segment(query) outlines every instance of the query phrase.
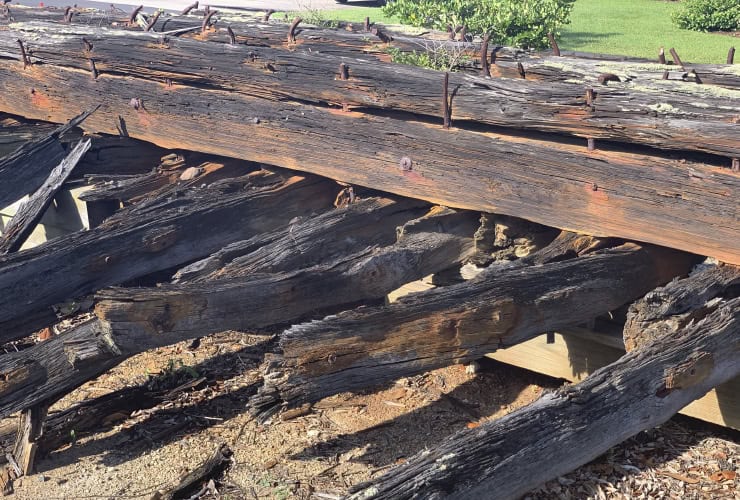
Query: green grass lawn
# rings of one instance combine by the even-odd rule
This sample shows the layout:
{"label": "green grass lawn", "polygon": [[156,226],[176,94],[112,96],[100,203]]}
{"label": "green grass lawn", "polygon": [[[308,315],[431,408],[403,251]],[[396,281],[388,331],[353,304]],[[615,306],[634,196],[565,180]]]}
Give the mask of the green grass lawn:
{"label": "green grass lawn", "polygon": [[[661,0],[577,0],[571,16],[571,23],[563,28],[559,42],[561,49],[589,52],[616,54],[657,59],[660,46],[664,46],[669,60],[668,50],[674,46],[683,62],[710,63],[724,63],[730,46],[740,45],[740,40],[731,36],[697,32],[679,29],[671,22],[671,12],[678,7],[678,3]],[[380,7],[355,7],[342,9],[322,11],[317,15],[324,20],[342,20],[361,23],[367,15],[374,23],[397,24],[398,20],[384,16]],[[309,16],[318,14],[309,12]]]}
{"label": "green grass lawn", "polygon": [[669,60],[668,48],[674,47],[684,62],[709,63],[725,63],[729,47],[740,44],[740,40],[730,36],[690,31],[677,28],[671,21],[671,12],[678,7],[678,3],[659,0],[577,0],[571,15],[571,23],[562,29],[559,44],[562,49],[601,53],[618,54],[650,58],[657,58],[660,46],[664,46]]}

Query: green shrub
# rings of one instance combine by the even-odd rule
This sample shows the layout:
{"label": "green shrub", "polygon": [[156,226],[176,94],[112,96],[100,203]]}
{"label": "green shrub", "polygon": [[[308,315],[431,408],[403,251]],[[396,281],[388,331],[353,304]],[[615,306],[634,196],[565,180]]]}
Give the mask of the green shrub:
{"label": "green shrub", "polygon": [[444,30],[449,26],[455,27],[464,25],[469,33],[478,35],[491,34],[492,42],[528,48],[542,48],[548,45],[547,32],[557,33],[559,27],[569,22],[569,16],[575,0],[389,0],[384,8],[385,15],[397,15],[402,22],[416,26],[427,27]]}
{"label": "green shrub", "polygon": [[673,13],[673,19],[678,27],[698,31],[735,31],[740,29],[740,1],[736,0],[685,0]]}

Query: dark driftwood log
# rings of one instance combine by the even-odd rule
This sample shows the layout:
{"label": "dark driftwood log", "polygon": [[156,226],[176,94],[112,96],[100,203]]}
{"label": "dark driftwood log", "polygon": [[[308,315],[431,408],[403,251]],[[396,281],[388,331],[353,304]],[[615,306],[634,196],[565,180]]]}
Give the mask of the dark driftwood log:
{"label": "dark driftwood log", "polygon": [[87,111],[73,118],[64,125],[57,128],[52,132],[33,141],[28,142],[9,155],[0,159],[0,207],[5,207],[26,195],[37,190],[48,177],[53,168],[57,166],[65,157],[65,152],[58,139],[63,134],[80,125],[93,111]]}
{"label": "dark driftwood log", "polygon": [[29,199],[21,205],[3,230],[0,242],[0,254],[15,252],[20,249],[23,244],[34,229],[58,191],[81,159],[91,147],[91,139],[79,142],[69,153],[51,172],[45,183],[31,195]]}
{"label": "dark driftwood log", "polygon": [[493,491],[497,499],[515,499],[540,484],[568,472],[606,452],[609,448],[642,431],[663,423],[685,406],[740,373],[740,297],[707,308],[700,317],[678,329],[674,334],[659,338],[629,353],[616,362],[597,371],[582,382],[545,395],[535,403],[473,430],[457,433],[432,449],[423,451],[399,467],[356,488],[352,499],[463,498],[489,498]]}
{"label": "dark driftwood log", "polygon": [[582,323],[625,304],[690,269],[692,258],[684,254],[658,248],[644,248],[631,243],[616,248],[561,262],[551,262],[564,258],[562,247],[556,253],[547,248],[543,251],[549,264],[525,266],[519,263],[508,266],[493,266],[473,280],[412,295],[387,306],[349,311],[317,321],[294,326],[281,334],[278,354],[266,357],[264,385],[251,401],[252,411],[263,419],[284,405],[292,406],[315,401],[340,392],[361,390],[452,364],[469,362],[497,349],[517,344],[543,333]]}
{"label": "dark driftwood log", "polygon": [[[156,45],[156,36],[150,33],[95,29],[89,25],[77,25],[54,37],[39,37],[34,43],[34,62],[88,71],[89,57],[94,58],[100,80],[106,73],[160,81],[174,89],[181,85],[208,87],[274,100],[295,100],[323,105],[340,103],[355,108],[375,108],[440,117],[442,73],[415,67],[335,57],[322,51],[312,52],[206,43],[185,39],[171,39],[166,48]],[[479,78],[458,73],[450,75],[450,90],[454,90],[451,120],[473,121],[491,125],[548,132],[552,131],[587,137],[634,143],[673,150],[696,150],[732,157],[740,155],[740,136],[733,121],[740,111],[740,104],[731,91],[725,96],[717,96],[718,89],[663,84],[657,89],[643,88],[636,91],[622,84],[617,88],[599,87],[591,104],[586,103],[586,83],[574,84]],[[12,25],[19,30],[0,36],[0,50],[16,47],[18,39],[53,24]],[[95,46],[92,52],[82,53],[80,45],[82,36]],[[344,62],[351,78],[344,80],[339,75],[339,66]]]}
{"label": "dark driftwood log", "polygon": [[212,333],[231,329],[249,331],[291,323],[320,311],[372,299],[378,299],[405,283],[446,268],[462,260],[473,252],[472,235],[477,225],[474,214],[435,209],[428,215],[407,224],[398,242],[387,247],[371,248],[309,268],[274,274],[265,274],[184,285],[166,285],[153,289],[113,289],[100,293],[96,313],[98,318],[26,350],[0,357],[0,416],[57,398],[139,352]]}
{"label": "dark driftwood log", "polygon": [[[589,234],[622,237],[669,246],[740,265],[740,231],[733,194],[739,190],[740,178],[731,171],[702,164],[605,151],[587,152],[586,148],[457,129],[443,130],[430,124],[412,121],[409,117],[382,117],[249,97],[224,90],[204,90],[183,85],[170,88],[147,79],[101,77],[94,81],[80,71],[36,64],[22,72],[11,65],[0,66],[0,78],[9,90],[0,94],[0,109],[15,109],[30,117],[63,120],[87,102],[105,102],[105,109],[86,120],[86,127],[114,133],[119,115],[123,117],[130,135],[173,148],[189,148],[216,154],[237,155],[245,159],[318,173],[347,182],[450,206],[513,215],[550,226],[577,230]],[[35,93],[46,103],[42,110],[23,89],[41,79],[48,85]],[[137,110],[130,105],[131,95],[147,96]],[[210,130],[209,140],[202,140],[202,130]]]}
{"label": "dark driftwood log", "polygon": [[32,333],[11,327],[30,313],[48,308],[52,305],[112,285],[201,258],[232,242],[280,227],[286,227],[293,217],[330,207],[333,199],[332,183],[315,178],[292,177],[283,181],[281,177],[258,172],[230,181],[223,181],[203,189],[192,189],[174,193],[170,196],[141,203],[121,212],[93,230],[61,237],[35,248],[0,258],[0,289],[4,297],[14,297],[0,305],[0,338],[3,342]]}
{"label": "dark driftwood log", "polygon": [[152,500],[171,500],[192,498],[201,489],[201,483],[205,482],[221,474],[232,462],[232,453],[229,447],[225,444],[221,444],[210,457],[195,469],[187,474],[178,485],[162,494],[156,494]]}
{"label": "dark driftwood log", "polygon": [[706,313],[706,308],[713,308],[713,301],[737,297],[740,293],[740,267],[728,265],[703,265],[688,278],[675,280],[665,286],[649,292],[645,297],[630,306],[623,334],[625,348],[630,351],[640,347],[656,339],[670,335],[675,335],[698,317]]}

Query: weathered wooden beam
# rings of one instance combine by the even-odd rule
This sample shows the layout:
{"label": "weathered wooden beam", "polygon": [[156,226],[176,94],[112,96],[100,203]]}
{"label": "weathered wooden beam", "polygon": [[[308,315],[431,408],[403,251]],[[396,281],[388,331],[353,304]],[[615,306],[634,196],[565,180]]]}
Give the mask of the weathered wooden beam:
{"label": "weathered wooden beam", "polygon": [[0,303],[0,340],[5,341],[24,336],[32,332],[10,328],[31,313],[49,308],[54,304],[157,271],[168,269],[205,256],[226,245],[278,227],[286,227],[293,217],[330,207],[333,199],[331,183],[320,179],[295,176],[286,179],[260,171],[240,178],[219,182],[202,189],[185,189],[167,196],[140,203],[120,212],[95,229],[58,238],[38,247],[0,258],[0,286],[3,296],[14,298]]}
{"label": "weathered wooden beam", "polygon": [[715,305],[671,335],[659,338],[627,354],[619,360],[599,370],[580,383],[546,394],[539,400],[502,418],[456,434],[432,449],[421,452],[402,465],[377,478],[356,487],[351,499],[462,498],[487,498],[493,490],[501,500],[518,498],[540,484],[571,471],[604,453],[611,447],[640,432],[665,422],[684,406],[703,395],[712,388],[740,374],[740,297]]}
{"label": "weathered wooden beam", "polygon": [[473,280],[412,295],[387,306],[349,311],[317,321],[294,326],[281,334],[279,352],[272,357],[266,357],[264,386],[251,400],[252,412],[264,419],[282,407],[314,402],[330,395],[382,385],[402,377],[414,375],[452,364],[469,362],[497,349],[522,342],[542,333],[582,323],[625,304],[690,269],[692,259],[688,255],[657,248],[646,248],[631,244],[562,262],[556,261],[572,253],[572,249],[556,240],[555,251],[548,247],[527,260],[542,259],[550,264],[527,266],[521,264],[492,266]]}
{"label": "weathered wooden beam", "polygon": [[361,251],[308,268],[273,274],[264,273],[243,277],[182,285],[165,285],[152,289],[111,289],[100,293],[96,311],[97,319],[23,351],[0,357],[0,416],[57,398],[139,352],[212,333],[231,329],[249,331],[287,324],[315,315],[318,311],[335,310],[346,305],[383,297],[390,291],[404,283],[445,268],[463,259],[473,251],[472,235],[477,224],[474,214],[435,208],[427,215],[406,224],[397,243],[381,248],[366,248],[358,241]]}
{"label": "weathered wooden beam", "polygon": [[675,334],[698,317],[703,315],[708,308],[712,308],[715,301],[737,297],[740,293],[740,266],[704,264],[687,278],[675,280],[665,286],[652,291],[643,298],[630,306],[623,334],[625,348],[630,352],[656,339]]}
{"label": "weathered wooden beam", "polygon": [[20,206],[18,210],[4,228],[0,240],[0,254],[10,253],[19,250],[47,209],[58,191],[81,159],[91,147],[91,139],[79,142],[52,171],[44,184],[30,196],[28,200]]}
{"label": "weathered wooden beam", "polygon": [[[92,42],[99,81],[106,73],[160,81],[167,86],[204,86],[272,100],[293,100],[324,105],[337,104],[362,109],[371,108],[407,112],[435,117],[440,116],[440,93],[433,90],[439,86],[440,73],[415,67],[336,57],[322,52],[310,52],[208,43],[184,39],[173,39],[164,47],[154,43],[158,38],[150,33],[97,29],[88,25],[64,27],[64,33],[54,37],[40,37],[35,41],[34,62],[87,71],[89,53],[80,50],[80,37]],[[732,90],[717,96],[717,90],[696,86],[687,88],[668,83],[656,89],[645,88],[638,91],[622,84],[618,89],[600,87],[591,103],[585,101],[584,84],[539,82],[527,80],[495,80],[457,73],[449,75],[453,98],[450,119],[478,122],[501,127],[570,134],[577,136],[641,144],[661,149],[702,151],[731,157],[740,155],[740,137],[732,120],[740,113],[740,100],[734,99]],[[10,50],[18,37],[29,36],[54,26],[30,24],[0,35],[0,50]],[[349,69],[350,79],[337,78],[337,69],[344,60]],[[200,59],[191,56],[199,52]]]}
{"label": "weathered wooden beam", "polygon": [[62,126],[57,128],[52,132],[37,139],[26,143],[8,156],[0,159],[0,207],[5,207],[41,187],[51,172],[65,157],[65,152],[57,138],[63,134],[76,127],[89,117],[92,111],[87,111],[74,117]]}
{"label": "weathered wooden beam", "polygon": [[[104,102],[105,108],[86,121],[87,128],[113,133],[121,115],[131,135],[172,149],[189,148],[215,154],[236,155],[249,160],[313,172],[347,182],[449,206],[512,215],[547,225],[603,236],[615,236],[673,247],[740,265],[740,231],[734,194],[739,190],[740,176],[728,169],[696,163],[601,150],[589,153],[582,147],[561,145],[485,132],[440,128],[404,117],[375,116],[250,97],[223,90],[203,90],[182,85],[170,88],[148,80],[133,78],[100,78],[93,82],[80,72],[38,64],[23,72],[5,65],[0,66],[0,78],[10,89],[0,95],[0,109],[16,109],[30,117],[63,120],[87,102]],[[41,108],[22,89],[38,79],[46,81]],[[129,95],[149,96],[138,109],[131,106]],[[210,130],[209,141],[202,140],[202,130]],[[332,154],[324,154],[330,144]]]}
{"label": "weathered wooden beam", "polygon": [[203,483],[220,474],[232,463],[232,452],[226,444],[220,444],[208,459],[187,474],[181,480],[177,485],[160,494],[156,498],[160,500],[173,500],[200,496],[198,493]]}

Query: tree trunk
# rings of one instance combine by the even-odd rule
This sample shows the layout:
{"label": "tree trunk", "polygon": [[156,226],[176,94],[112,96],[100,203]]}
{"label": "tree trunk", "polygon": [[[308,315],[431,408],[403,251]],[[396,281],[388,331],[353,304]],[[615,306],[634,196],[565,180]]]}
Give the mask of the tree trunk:
{"label": "tree trunk", "polygon": [[282,181],[280,177],[257,172],[241,178],[220,182],[203,189],[181,191],[136,205],[123,211],[93,230],[61,237],[35,248],[0,258],[0,289],[4,297],[13,298],[0,303],[0,341],[5,342],[32,333],[21,329],[8,328],[30,313],[42,310],[63,301],[91,293],[102,288],[186,263],[205,256],[232,242],[280,227],[286,227],[293,217],[329,208],[333,199],[331,183],[320,179],[295,176]]}
{"label": "tree trunk", "polygon": [[614,363],[599,370],[580,383],[546,394],[539,400],[502,418],[453,435],[437,446],[414,456],[408,462],[369,482],[355,488],[351,499],[464,498],[490,498],[492,491],[497,499],[512,499],[520,497],[536,486],[567,473],[604,453],[611,447],[642,431],[665,422],[683,407],[715,387],[740,374],[740,298],[708,307],[704,316],[678,329],[674,335],[659,338],[629,353]]}
{"label": "tree trunk", "polygon": [[34,229],[58,191],[77,165],[80,160],[90,148],[92,140],[88,139],[79,143],[51,172],[45,183],[24,203],[20,206],[15,214],[2,231],[2,237],[0,241],[0,254],[15,252],[20,249],[23,244]]}
{"label": "tree trunk", "polygon": [[472,235],[476,227],[476,217],[469,213],[457,213],[444,209],[435,209],[428,215],[409,224],[397,243],[383,248],[370,248],[308,268],[273,274],[264,274],[192,284],[163,286],[153,289],[113,289],[100,293],[96,309],[97,319],[23,351],[0,357],[0,416],[59,397],[137,353],[215,332],[230,330],[252,331],[286,324],[316,315],[318,311],[333,310],[363,301],[382,298],[389,292],[405,283],[450,266],[462,260],[473,251]]}
{"label": "tree trunk", "polygon": [[[440,120],[442,73],[410,66],[336,57],[322,50],[310,52],[300,46],[295,50],[277,49],[172,38],[165,47],[156,44],[157,36],[151,33],[96,28],[90,25],[65,25],[63,32],[53,37],[37,37],[33,43],[33,63],[78,70],[84,77],[85,87],[95,86],[98,81],[118,74],[167,84],[148,98],[157,100],[164,90],[187,86],[222,90],[275,101],[291,100],[323,106],[341,104],[362,110],[371,108],[418,114]],[[622,85],[614,89],[599,85],[592,100],[587,103],[586,86],[597,86],[595,81],[581,84],[492,79],[452,73],[448,86],[452,93],[451,120],[468,121],[509,128],[564,133],[580,137],[641,144],[664,149],[702,151],[730,157],[740,156],[740,143],[733,120],[740,111],[740,107],[730,95],[720,96],[699,86],[676,89],[670,86],[637,90]],[[61,31],[53,24],[12,25],[12,31],[0,33],[0,51],[20,57],[16,40],[30,37],[43,29]],[[349,78],[345,80],[338,76],[341,62],[349,68]],[[81,37],[94,46],[90,51],[81,51]],[[96,63],[96,76],[89,77],[91,59]],[[3,77],[11,81],[18,78],[18,72]],[[593,69],[589,74],[596,80],[600,73]],[[559,65],[566,64],[562,58],[556,58]],[[22,107],[13,112],[26,112]]]}
{"label": "tree trunk", "polygon": [[553,253],[549,248],[542,251],[548,264],[525,267],[520,263],[510,266],[493,266],[471,281],[415,294],[384,307],[363,308],[292,327],[281,334],[279,354],[266,358],[264,387],[251,400],[252,411],[264,419],[285,405],[292,406],[313,402],[337,393],[366,389],[452,364],[472,361],[499,348],[515,345],[542,333],[582,323],[640,297],[648,291],[688,271],[693,259],[687,255],[659,248],[644,248],[631,243],[620,247],[561,262],[553,262],[568,256],[561,250]]}
{"label": "tree trunk", "polygon": [[[740,227],[736,223],[737,205],[728,194],[740,190],[740,178],[728,169],[612,151],[587,153],[585,148],[457,129],[444,130],[425,123],[411,121],[409,116],[395,118],[369,115],[249,97],[228,91],[178,85],[170,89],[148,79],[101,77],[95,82],[82,72],[40,64],[23,71],[0,65],[0,80],[8,83],[8,91],[0,94],[0,108],[13,108],[35,118],[62,119],[87,102],[104,102],[105,108],[88,119],[86,127],[115,133],[116,117],[121,114],[131,135],[173,148],[189,148],[215,154],[234,155],[260,162],[308,171],[354,184],[455,207],[512,215],[547,225],[603,236],[614,236],[659,244],[713,257],[740,265]],[[30,81],[45,80],[44,97],[51,108],[39,109],[23,89],[34,84]],[[137,110],[119,96],[150,96]],[[211,131],[207,141],[201,139],[202,129]]]}
{"label": "tree trunk", "polygon": [[625,347],[629,352],[656,339],[670,335],[675,335],[689,323],[706,314],[707,308],[713,308],[713,301],[737,297],[740,292],[740,267],[728,265],[703,265],[687,279],[675,280],[665,286],[650,292],[643,298],[630,306],[623,334]]}

